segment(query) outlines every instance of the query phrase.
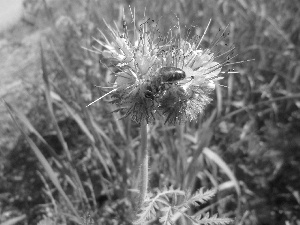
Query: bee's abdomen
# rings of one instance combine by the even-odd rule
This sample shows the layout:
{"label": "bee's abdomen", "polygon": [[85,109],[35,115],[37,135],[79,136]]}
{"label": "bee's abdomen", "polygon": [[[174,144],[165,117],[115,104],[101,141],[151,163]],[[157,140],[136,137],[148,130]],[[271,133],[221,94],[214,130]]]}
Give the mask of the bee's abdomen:
{"label": "bee's abdomen", "polygon": [[162,81],[165,82],[175,82],[184,79],[186,76],[185,72],[182,69],[174,67],[162,67],[159,71],[159,76],[160,76]]}

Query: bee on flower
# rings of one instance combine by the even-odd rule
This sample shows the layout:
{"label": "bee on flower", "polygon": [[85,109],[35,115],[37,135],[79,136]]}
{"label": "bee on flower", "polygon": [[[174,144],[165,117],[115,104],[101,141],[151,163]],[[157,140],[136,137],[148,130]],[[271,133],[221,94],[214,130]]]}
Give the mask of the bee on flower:
{"label": "bee on flower", "polygon": [[178,121],[191,120],[196,119],[198,115],[202,113],[205,108],[211,100],[210,95],[215,88],[215,81],[222,79],[219,75],[221,71],[222,67],[219,63],[214,61],[214,54],[207,49],[206,50],[198,49],[197,45],[184,40],[180,40],[181,43],[175,48],[168,52],[164,58],[165,64],[180,68],[186,76],[170,88],[163,96],[160,107],[166,116],[166,121],[170,121],[172,123]]}
{"label": "bee on flower", "polygon": [[179,122],[196,119],[198,115],[202,113],[211,100],[210,95],[215,87],[215,81],[222,79],[219,76],[223,65],[217,62],[216,63],[214,54],[208,49],[200,49],[201,39],[197,42],[189,40],[178,39],[172,38],[167,41],[161,41],[159,30],[153,28],[154,21],[149,19],[136,28],[135,21],[133,21],[133,28],[130,30],[124,21],[122,33],[118,28],[114,29],[108,25],[109,34],[109,38],[102,33],[105,41],[95,40],[106,49],[100,53],[106,58],[111,58],[117,61],[118,72],[114,74],[116,78],[112,87],[112,90],[100,98],[89,104],[90,105],[108,95],[112,98],[111,103],[116,104],[120,110],[124,110],[125,116],[129,116],[138,123],[145,119],[148,124],[158,119],[162,119],[167,123],[173,124]]}

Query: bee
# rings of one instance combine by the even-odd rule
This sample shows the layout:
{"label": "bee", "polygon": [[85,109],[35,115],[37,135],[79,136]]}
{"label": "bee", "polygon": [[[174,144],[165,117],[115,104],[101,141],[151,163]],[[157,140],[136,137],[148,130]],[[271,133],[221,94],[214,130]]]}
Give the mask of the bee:
{"label": "bee", "polygon": [[174,83],[184,79],[186,76],[185,72],[182,69],[174,67],[163,67],[159,69],[158,74],[158,75],[153,78],[150,82],[148,86],[146,86],[145,94],[145,98],[150,98],[148,99],[154,100],[155,96],[159,93],[161,93],[166,89],[166,85]]}
{"label": "bee", "polygon": [[181,80],[185,78],[186,76],[185,72],[181,69],[174,67],[163,67],[159,69],[158,73],[159,73],[158,77],[160,77],[162,82],[176,82]]}

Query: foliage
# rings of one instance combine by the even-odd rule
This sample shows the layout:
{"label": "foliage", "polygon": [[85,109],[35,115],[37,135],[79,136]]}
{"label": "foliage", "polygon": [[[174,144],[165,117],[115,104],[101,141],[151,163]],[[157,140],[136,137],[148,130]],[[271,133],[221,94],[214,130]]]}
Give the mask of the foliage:
{"label": "foliage", "polygon": [[[215,195],[216,191],[212,190],[203,191],[203,188],[202,188],[192,195],[178,189],[173,189],[173,187],[168,188],[170,189],[165,188],[156,192],[155,195],[152,193],[148,193],[142,206],[137,215],[137,218],[134,222],[134,224],[142,224],[146,223],[150,220],[156,219],[156,211],[161,211],[162,215],[159,220],[160,223],[164,225],[169,225],[174,224],[173,218],[175,213],[179,213],[187,218],[194,224],[228,224],[232,222],[232,220],[225,218],[217,218],[217,215],[209,216],[209,213],[207,213],[203,216],[190,216],[185,213],[186,209],[190,208],[190,205],[199,205],[204,203],[208,201]],[[179,203],[178,200],[180,197],[184,197],[183,201]]]}
{"label": "foliage", "polygon": [[[299,130],[299,41],[299,19],[300,7],[297,0],[246,1],[121,1],[109,3],[105,1],[87,1],[83,3],[79,0],[65,3],[56,8],[46,5],[41,8],[41,18],[50,29],[43,32],[41,57],[44,86],[39,88],[44,96],[37,96],[37,106],[27,116],[7,101],[8,108],[24,133],[17,146],[7,158],[0,176],[1,224],[21,216],[29,224],[47,223],[66,224],[82,224],[81,212],[90,211],[95,224],[130,224],[133,219],[129,188],[135,187],[138,164],[140,157],[138,147],[140,143],[138,126],[126,118],[121,120],[119,112],[110,113],[116,109],[105,102],[100,102],[86,109],[89,102],[103,95],[103,91],[93,85],[106,86],[112,82],[108,76],[115,71],[103,65],[109,63],[101,56],[83,50],[81,46],[89,48],[97,43],[92,37],[98,38],[99,31],[105,31],[103,16],[110,25],[114,20],[118,26],[122,24],[122,7],[134,6],[138,17],[142,19],[145,5],[150,18],[161,18],[162,34],[166,34],[170,25],[177,23],[177,15],[180,19],[182,33],[202,35],[210,17],[213,21],[203,42],[206,48],[217,33],[229,24],[228,45],[235,43],[237,55],[235,61],[255,58],[255,62],[248,62],[232,66],[239,74],[224,74],[224,78],[216,88],[215,100],[204,116],[200,116],[198,123],[188,122],[186,126],[155,123],[149,130],[151,188],[144,205],[139,215],[151,216],[153,212],[161,217],[161,223],[170,223],[179,206],[187,210],[181,213],[183,224],[194,220],[227,224],[225,220],[215,218],[214,213],[235,219],[236,224],[291,224],[299,222]],[[200,187],[219,188],[215,201],[194,206],[196,192]],[[171,186],[192,190],[190,195],[178,189],[162,189]],[[206,192],[200,192],[196,199],[201,199]],[[174,204],[173,200],[182,201],[179,205]],[[157,186],[161,191],[153,192]],[[88,219],[83,223],[91,223]],[[206,214],[209,209],[212,213]]]}

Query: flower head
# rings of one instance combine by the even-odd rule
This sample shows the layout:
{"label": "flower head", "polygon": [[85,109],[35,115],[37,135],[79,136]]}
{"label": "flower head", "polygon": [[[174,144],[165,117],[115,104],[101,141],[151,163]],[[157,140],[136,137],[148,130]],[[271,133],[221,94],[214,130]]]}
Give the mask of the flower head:
{"label": "flower head", "polygon": [[171,38],[170,40],[162,42],[158,37],[159,31],[151,29],[153,21],[149,19],[140,25],[138,30],[134,25],[130,32],[125,22],[122,32],[107,25],[109,32],[111,41],[104,35],[104,41],[97,40],[105,49],[102,53],[104,57],[112,58],[118,61],[117,65],[119,72],[115,73],[116,78],[111,93],[112,102],[125,112],[125,116],[130,116],[139,123],[143,120],[150,122],[163,117],[166,123],[174,123],[183,121],[196,119],[198,115],[202,113],[204,109],[211,100],[209,96],[215,87],[215,81],[221,79],[219,75],[222,65],[215,61],[215,55],[208,49],[203,49],[199,48],[201,41],[197,42],[189,40]]}

